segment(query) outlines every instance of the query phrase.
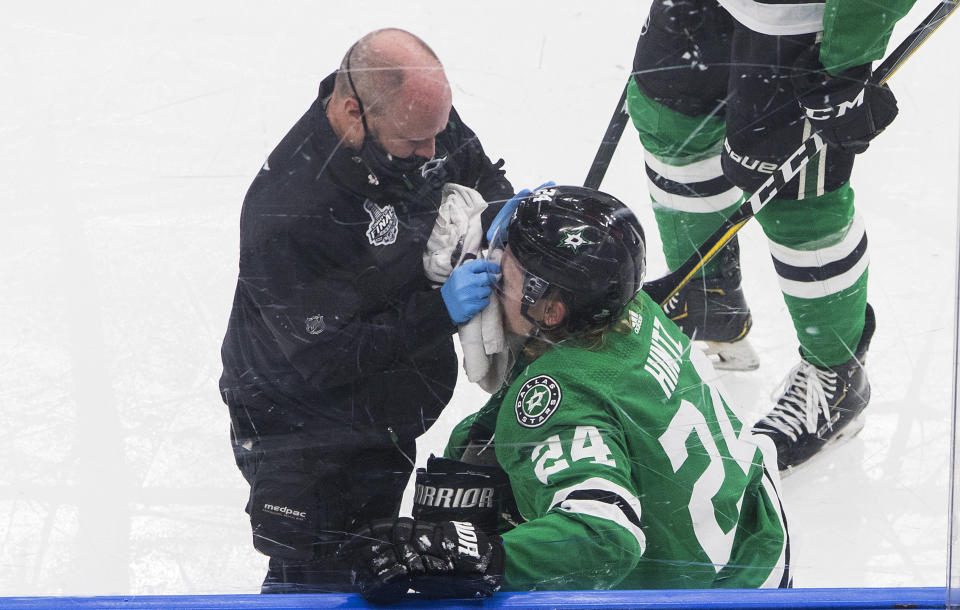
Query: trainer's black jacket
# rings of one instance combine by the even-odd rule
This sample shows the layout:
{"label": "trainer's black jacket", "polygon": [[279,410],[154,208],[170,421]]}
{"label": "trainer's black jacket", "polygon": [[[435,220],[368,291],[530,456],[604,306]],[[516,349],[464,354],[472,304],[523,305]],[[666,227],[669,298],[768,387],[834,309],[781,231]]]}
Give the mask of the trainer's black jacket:
{"label": "trainer's black jacket", "polygon": [[362,444],[412,440],[430,426],[451,395],[458,375],[452,336],[456,331],[439,292],[425,277],[421,254],[436,220],[442,185],[449,181],[475,188],[492,204],[484,214],[485,227],[513,191],[498,164],[490,163],[477,138],[453,110],[447,128],[437,136],[435,160],[401,179],[374,175],[353,151],[341,146],[324,112],[325,100],[333,90],[333,74],[322,81],[317,100],[276,147],[250,187],[242,206],[239,275],[229,324],[222,347],[223,373],[219,387],[230,408],[236,437],[241,440],[304,433],[325,443]]}

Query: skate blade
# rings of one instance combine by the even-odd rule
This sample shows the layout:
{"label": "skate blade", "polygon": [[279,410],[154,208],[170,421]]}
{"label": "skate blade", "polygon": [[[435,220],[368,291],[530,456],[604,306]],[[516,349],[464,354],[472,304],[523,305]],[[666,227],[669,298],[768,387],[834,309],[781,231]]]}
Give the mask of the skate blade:
{"label": "skate blade", "polygon": [[845,444],[858,435],[864,427],[865,423],[864,414],[862,413],[855,418],[836,436],[824,444],[822,448],[814,455],[800,464],[791,466],[784,470],[780,470],[780,478],[783,479],[795,473],[805,469],[812,463],[818,462],[820,457],[829,451]]}
{"label": "skate blade", "polygon": [[726,343],[707,341],[702,342],[706,346],[704,352],[712,361],[715,369],[720,370],[743,371],[756,370],[759,366],[759,357],[747,338],[731,343]]}

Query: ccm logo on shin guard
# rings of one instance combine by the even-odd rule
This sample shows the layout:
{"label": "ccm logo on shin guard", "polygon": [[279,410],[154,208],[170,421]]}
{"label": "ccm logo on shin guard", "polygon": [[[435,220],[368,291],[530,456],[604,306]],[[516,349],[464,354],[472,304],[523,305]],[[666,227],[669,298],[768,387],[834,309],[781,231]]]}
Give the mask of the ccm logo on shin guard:
{"label": "ccm logo on shin guard", "polygon": [[478,546],[478,540],[476,532],[472,524],[465,522],[451,521],[455,529],[458,536],[458,552],[463,555],[468,555],[477,559],[480,558]]}
{"label": "ccm logo on shin guard", "polygon": [[422,506],[452,508],[493,507],[494,487],[470,488],[460,488],[436,487],[420,484],[416,485],[414,502]]}
{"label": "ccm logo on shin guard", "polygon": [[286,517],[293,518],[299,521],[304,521],[307,517],[307,512],[291,509],[285,506],[278,506],[270,504],[264,504],[263,507],[264,512],[275,514]]}

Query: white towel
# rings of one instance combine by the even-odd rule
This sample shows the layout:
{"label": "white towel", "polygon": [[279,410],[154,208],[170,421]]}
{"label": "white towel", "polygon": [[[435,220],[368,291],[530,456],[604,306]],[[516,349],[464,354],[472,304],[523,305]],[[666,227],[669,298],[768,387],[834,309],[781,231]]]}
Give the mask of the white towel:
{"label": "white towel", "polygon": [[[458,184],[446,183],[442,190],[442,199],[437,219],[423,255],[423,261],[426,274],[432,281],[443,283],[454,269],[465,261],[480,257],[483,232],[480,215],[488,205],[476,190]],[[463,365],[469,381],[478,384],[486,391],[492,393],[499,389],[506,376],[509,358],[496,297],[491,295],[490,304],[473,318],[458,329],[464,360]],[[498,264],[503,251],[495,251],[487,257]]]}

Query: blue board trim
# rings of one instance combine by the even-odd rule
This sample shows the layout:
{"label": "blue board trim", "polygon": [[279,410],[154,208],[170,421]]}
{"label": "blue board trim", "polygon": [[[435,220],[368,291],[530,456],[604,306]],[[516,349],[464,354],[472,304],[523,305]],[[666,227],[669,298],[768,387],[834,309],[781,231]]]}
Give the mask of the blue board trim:
{"label": "blue board trim", "polygon": [[[412,601],[395,604],[389,608],[550,608],[575,610],[616,608],[715,609],[835,608],[840,609],[883,608],[946,608],[946,591],[943,587],[919,588],[859,588],[730,590],[600,591],[579,591],[500,593],[485,601]],[[252,595],[134,596],[95,597],[0,597],[0,608],[7,610],[68,609],[75,610],[100,610],[179,609],[206,610],[247,609],[251,610],[337,608],[362,608],[368,606],[360,596],[348,594],[306,595]]]}

